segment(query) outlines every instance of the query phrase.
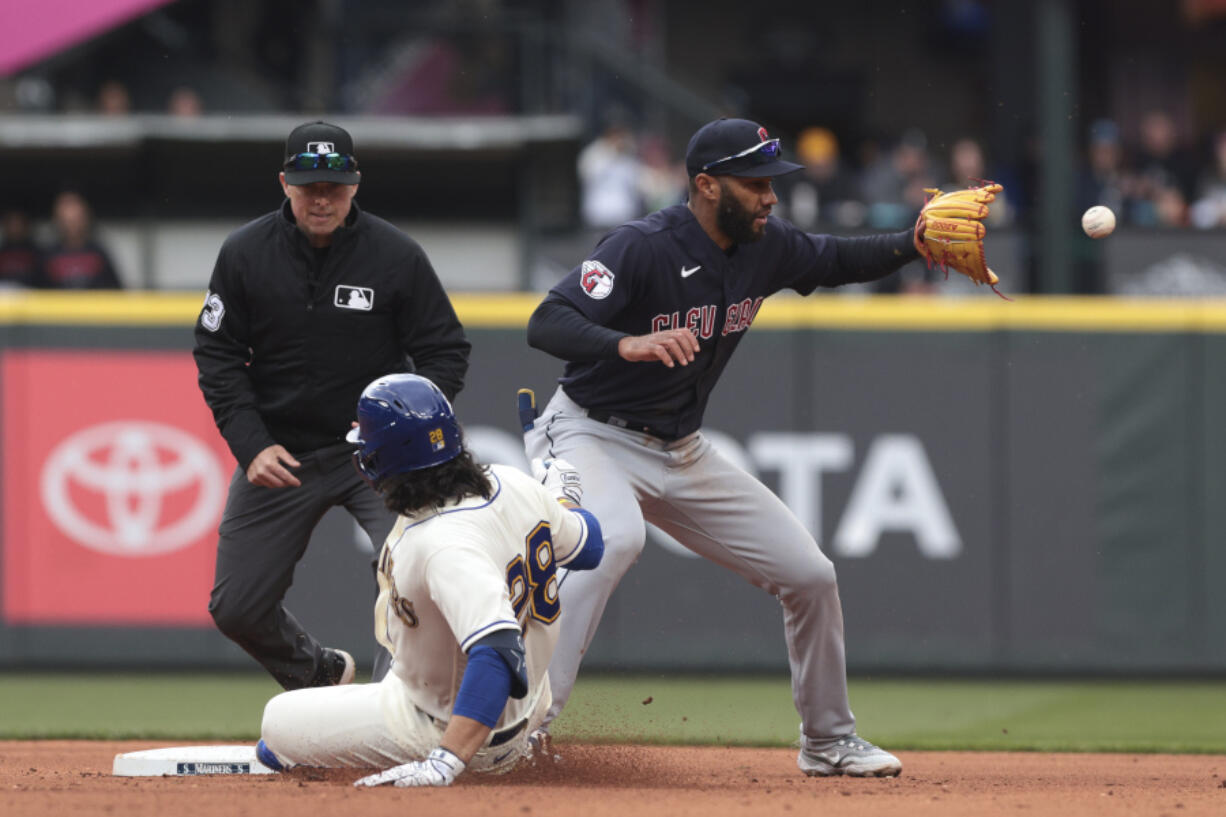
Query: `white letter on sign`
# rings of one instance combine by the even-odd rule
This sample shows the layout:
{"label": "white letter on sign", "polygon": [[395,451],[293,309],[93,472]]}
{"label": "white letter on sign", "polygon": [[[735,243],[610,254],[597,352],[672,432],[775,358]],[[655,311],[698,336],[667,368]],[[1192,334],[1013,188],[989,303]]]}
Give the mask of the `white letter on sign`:
{"label": "white letter on sign", "polygon": [[961,553],[962,543],[921,442],[914,435],[882,435],[872,443],[833,542],[834,553],[847,558],[862,558],[873,554],[883,531],[900,531],[913,533],[921,554],[932,559],[953,559]]}
{"label": "white letter on sign", "polygon": [[762,468],[778,469],[780,473],[779,496],[820,543],[822,516],[821,474],[825,471],[844,471],[852,467],[853,449],[850,438],[844,434],[778,433],[767,432],[753,435],[747,442],[752,459]]}

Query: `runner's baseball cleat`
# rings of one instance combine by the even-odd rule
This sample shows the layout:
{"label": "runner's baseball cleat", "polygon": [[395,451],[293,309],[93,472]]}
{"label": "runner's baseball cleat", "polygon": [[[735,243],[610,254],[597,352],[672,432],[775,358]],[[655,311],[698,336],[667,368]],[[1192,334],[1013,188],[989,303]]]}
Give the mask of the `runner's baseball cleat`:
{"label": "runner's baseball cleat", "polygon": [[283,765],[273,752],[267,746],[262,737],[257,743],[255,749],[256,758],[261,764],[275,772],[279,772],[284,770]]}
{"label": "runner's baseball cleat", "polygon": [[821,749],[802,748],[798,756],[798,766],[808,776],[821,776],[844,775],[862,777],[872,777],[899,776],[902,766],[898,758],[854,734],[835,741]]}

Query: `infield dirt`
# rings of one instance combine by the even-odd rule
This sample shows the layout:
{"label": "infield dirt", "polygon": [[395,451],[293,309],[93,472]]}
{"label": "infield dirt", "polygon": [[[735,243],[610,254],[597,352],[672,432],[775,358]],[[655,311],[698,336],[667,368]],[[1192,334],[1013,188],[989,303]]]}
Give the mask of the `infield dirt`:
{"label": "infield dirt", "polygon": [[523,767],[504,777],[466,776],[449,789],[405,790],[390,788],[359,790],[350,785],[362,772],[303,770],[281,775],[166,778],[117,778],[110,775],[114,754],[166,745],[147,741],[0,741],[0,813],[6,817],[53,817],[60,814],[173,815],[180,817],[271,817],[294,814],[376,817],[412,814],[552,817],[573,814],[591,817],[638,815],[666,817],[744,815],[801,815],[953,817],[1005,814],[1078,816],[1128,814],[1176,817],[1226,815],[1226,756],[901,752],[903,776],[889,779],[806,778],[795,769],[794,750],[773,749],[560,744],[563,762],[542,768]]}

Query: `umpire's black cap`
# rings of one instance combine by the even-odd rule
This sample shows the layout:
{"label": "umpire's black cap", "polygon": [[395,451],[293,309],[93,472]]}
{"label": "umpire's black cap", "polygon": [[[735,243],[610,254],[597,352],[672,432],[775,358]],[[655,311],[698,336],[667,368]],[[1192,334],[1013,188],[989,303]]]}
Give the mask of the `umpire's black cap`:
{"label": "umpire's black cap", "polygon": [[[331,182],[341,184],[358,184],[360,180],[352,137],[341,127],[321,121],[314,121],[297,126],[289,135],[286,142],[284,167],[286,182],[291,185],[304,185],[316,182]],[[334,157],[326,162],[321,158],[337,153],[341,158]],[[311,155],[322,157],[318,160],[311,159]],[[307,153],[307,158],[298,158]]]}
{"label": "umpire's black cap", "polygon": [[756,178],[775,177],[803,169],[802,165],[782,160],[779,140],[771,138],[764,127],[750,120],[730,118],[721,118],[705,125],[692,136],[686,151],[686,166],[688,175],[692,178],[701,173]]}

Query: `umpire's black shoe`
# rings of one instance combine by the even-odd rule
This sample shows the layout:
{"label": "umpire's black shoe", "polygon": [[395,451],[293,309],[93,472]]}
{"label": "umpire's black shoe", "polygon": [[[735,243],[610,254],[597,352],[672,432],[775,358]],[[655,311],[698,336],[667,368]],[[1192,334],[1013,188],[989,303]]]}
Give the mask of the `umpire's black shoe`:
{"label": "umpire's black shoe", "polygon": [[326,648],[322,649],[321,663],[317,671],[314,686],[346,685],[352,682],[355,676],[356,665],[352,656],[344,650]]}

